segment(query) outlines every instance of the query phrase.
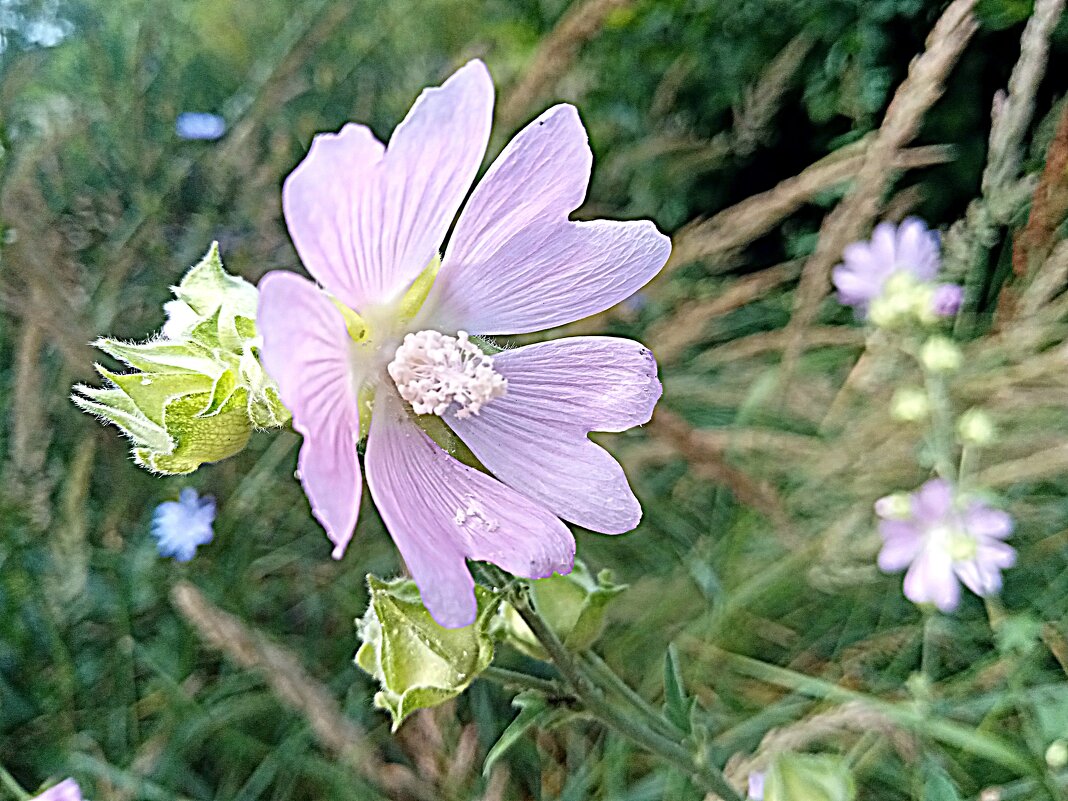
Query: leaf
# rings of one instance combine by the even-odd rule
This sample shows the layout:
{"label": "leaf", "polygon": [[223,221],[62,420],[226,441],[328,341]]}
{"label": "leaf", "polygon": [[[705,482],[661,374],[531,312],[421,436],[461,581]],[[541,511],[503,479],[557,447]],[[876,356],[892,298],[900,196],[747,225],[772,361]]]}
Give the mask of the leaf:
{"label": "leaf", "polygon": [[665,712],[668,719],[682,731],[689,732],[691,723],[690,719],[694,700],[686,697],[676,645],[672,643],[668,647],[665,657],[664,671]]}
{"label": "leaf", "polygon": [[483,767],[483,775],[488,776],[496,762],[521,739],[524,734],[533,727],[549,720],[556,710],[540,696],[532,693],[520,693],[512,703],[520,708],[520,712],[505,729],[486,755]]}

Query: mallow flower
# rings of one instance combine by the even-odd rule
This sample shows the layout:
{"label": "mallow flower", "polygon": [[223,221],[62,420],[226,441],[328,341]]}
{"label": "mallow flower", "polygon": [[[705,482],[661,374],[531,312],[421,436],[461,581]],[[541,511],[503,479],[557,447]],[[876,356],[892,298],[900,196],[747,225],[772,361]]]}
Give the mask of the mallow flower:
{"label": "mallow flower", "polygon": [[82,801],[82,795],[79,787],[74,779],[68,778],[37,796],[29,801]]}
{"label": "mallow flower", "polygon": [[[593,163],[586,133],[575,108],[557,104],[525,127],[495,160],[456,218],[484,157],[490,133],[495,88],[484,64],[472,60],[441,85],[424,91],[385,147],[365,125],[348,124],[335,134],[320,134],[283,187],[283,210],[290,235],[313,282],[289,271],[272,271],[261,280],[257,324],[263,337],[262,359],[303,437],[298,473],[315,514],[341,558],[357,522],[362,480],[356,445],[365,435],[364,468],[372,497],[433,618],[450,629],[472,624],[478,608],[466,559],[489,561],[518,576],[537,578],[572,569],[575,542],[563,519],[606,534],[634,528],[642,513],[619,464],[586,436],[591,431],[619,431],[648,421],[661,391],[652,354],[638,342],[606,337],[566,338],[495,352],[482,336],[523,334],[559,326],[607,309],[635,292],[659,271],[669,255],[670,242],[651,222],[571,221],[568,216],[583,202]],[[464,463],[451,454],[454,434],[489,473]],[[456,217],[447,249],[438,252]]]}
{"label": "mallow flower", "polygon": [[194,488],[184,488],[180,493],[178,501],[166,501],[159,504],[154,513],[152,523],[152,534],[157,541],[157,548],[160,556],[173,557],[181,563],[192,560],[198,546],[206,544],[213,539],[213,524],[216,512],[215,499],[210,496],[201,498]]}
{"label": "mallow flower", "polygon": [[1008,513],[990,507],[975,498],[962,497],[949,481],[937,477],[928,481],[909,496],[889,496],[876,502],[876,512],[881,518],[879,528],[884,543],[877,559],[879,567],[888,573],[908,568],[904,581],[904,595],[915,603],[932,603],[945,612],[954,610],[960,601],[960,581],[977,595],[984,597],[996,594],[1002,586],[1001,571],[1015,565],[1016,551],[1003,541],[1012,534],[1013,522]]}
{"label": "mallow flower", "polygon": [[880,318],[894,318],[907,314],[914,314],[922,319],[954,316],[960,307],[963,293],[960,286],[953,284],[936,284],[941,263],[939,233],[928,229],[922,220],[911,216],[898,225],[885,221],[876,226],[869,241],[852,243],[843,251],[843,262],[833,269],[832,280],[841,303],[855,308],[863,315],[871,314],[874,322],[881,325]]}

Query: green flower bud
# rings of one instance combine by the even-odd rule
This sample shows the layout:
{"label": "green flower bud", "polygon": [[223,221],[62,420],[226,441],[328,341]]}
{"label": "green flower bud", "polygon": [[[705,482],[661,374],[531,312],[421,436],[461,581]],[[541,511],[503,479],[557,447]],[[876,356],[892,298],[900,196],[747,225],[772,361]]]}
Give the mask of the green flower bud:
{"label": "green flower bud", "polygon": [[263,370],[256,355],[257,338],[254,320],[258,290],[242,279],[224,272],[216,242],[204,258],[187,272],[180,284],[172,289],[177,299],[166,304],[168,319],[161,336],[143,343],[126,343],[103,338],[94,345],[135,371],[115,374],[97,364],[96,369],[106,381],[105,388],[77,385],[72,400],[82,409],[115,426],[132,441],[134,459],[140,465],[157,473],[176,474],[192,472],[204,463],[218,461],[242,451],[254,429],[279,427],[290,420],[274,385]]}
{"label": "green flower bud", "polygon": [[367,611],[356,626],[362,643],[356,655],[355,663],[379,682],[381,688],[374,698],[375,706],[390,712],[395,731],[407,716],[420,709],[434,707],[462,693],[492,661],[494,650],[489,628],[500,600],[492,591],[479,586],[475,587],[478,610],[476,621],[466,628],[446,629],[436,623],[422,604],[417,587],[410,579],[381,580],[370,574],[367,578],[370,600]]}
{"label": "green flower bud", "polygon": [[921,349],[920,360],[924,368],[931,372],[952,372],[960,368],[963,357],[959,347],[951,340],[943,336],[932,336],[924,344]]}
{"label": "green flower bud", "polygon": [[928,396],[924,390],[914,387],[903,387],[895,391],[891,404],[891,414],[894,419],[905,422],[918,422],[927,418],[930,408]]}
{"label": "green flower bud", "polygon": [[828,755],[816,755],[789,753],[781,753],[774,758],[765,775],[764,788],[764,801],[852,801],[856,793],[854,781],[843,759]]}
{"label": "green flower bud", "polygon": [[1052,742],[1045,752],[1045,760],[1048,766],[1052,770],[1059,771],[1068,765],[1068,741],[1063,739],[1059,739]]}
{"label": "green flower bud", "polygon": [[988,445],[993,442],[996,436],[996,429],[990,417],[983,410],[973,408],[965,412],[958,420],[957,430],[961,443],[980,446]]}
{"label": "green flower bud", "polygon": [[[537,611],[569,648],[576,650],[588,648],[602,635],[605,624],[605,614],[608,603],[625,589],[627,585],[619,585],[612,583],[610,571],[603,570],[594,578],[581,561],[576,560],[572,573],[564,576],[558,574],[530,582],[532,600]],[[539,642],[512,606],[503,604],[496,630],[508,643],[530,656],[543,659],[547,657]]]}

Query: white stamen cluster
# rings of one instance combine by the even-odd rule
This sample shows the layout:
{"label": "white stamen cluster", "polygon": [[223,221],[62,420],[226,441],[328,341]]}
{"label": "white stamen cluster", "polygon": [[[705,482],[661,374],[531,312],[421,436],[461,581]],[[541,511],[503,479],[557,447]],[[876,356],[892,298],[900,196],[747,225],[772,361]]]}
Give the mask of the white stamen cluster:
{"label": "white stamen cluster", "polygon": [[387,368],[397,387],[402,398],[409,403],[417,414],[435,414],[441,416],[455,403],[459,407],[455,414],[460,418],[478,414],[483,405],[506,392],[507,380],[493,368],[493,359],[470,342],[467,332],[459,331],[455,337],[432,330],[424,330],[416,333],[408,333]]}

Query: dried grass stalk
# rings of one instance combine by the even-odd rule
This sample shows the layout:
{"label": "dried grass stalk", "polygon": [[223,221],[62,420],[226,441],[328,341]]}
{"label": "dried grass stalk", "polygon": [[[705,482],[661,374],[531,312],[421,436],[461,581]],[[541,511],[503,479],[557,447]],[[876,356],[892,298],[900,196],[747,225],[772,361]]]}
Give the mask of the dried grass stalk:
{"label": "dried grass stalk", "polygon": [[170,592],[173,604],[206,644],[220,651],[242,668],[258,671],[281,701],[304,717],[322,746],[333,753],[344,763],[387,792],[401,797],[432,801],[438,797],[435,791],[405,766],[385,762],[357,725],[344,715],[329,690],[306,672],[295,655],[275,644],[236,617],[217,608],[195,587],[187,582],[178,582]]}
{"label": "dried grass stalk", "polygon": [[784,357],[783,376],[791,375],[800,354],[800,339],[796,335],[811,324],[828,289],[831,269],[849,243],[861,238],[876,217],[891,176],[897,154],[918,133],[923,116],[943,92],[943,82],[978,27],[973,12],[976,0],[954,0],[941,16],[927,39],[925,52],[911,63],[908,75],[896,91],[874,140],[867,149],[851,189],[822,225],[817,245],[802,274],[791,320],[787,327],[791,334]]}
{"label": "dried grass stalk", "polygon": [[571,67],[581,47],[599,32],[610,13],[630,5],[634,0],[581,0],[570,7],[553,29],[541,42],[524,76],[499,106],[497,120],[502,130],[510,131],[515,129],[542,98]]}
{"label": "dried grass stalk", "polygon": [[791,261],[735,280],[724,291],[712,298],[684,302],[650,327],[646,339],[662,363],[674,360],[690,345],[700,340],[709,322],[716,317],[726,314],[758,299],[780,286],[796,278],[800,271],[801,261]]}
{"label": "dried grass stalk", "polygon": [[1009,79],[1008,91],[1003,101],[995,105],[988,151],[988,162],[982,178],[982,192],[985,197],[996,189],[1007,185],[1018,176],[1022,162],[1025,136],[1033,118],[1036,92],[1047,67],[1050,37],[1064,10],[1065,0],[1036,0],[1033,13],[1022,34],[1020,56]]}
{"label": "dried grass stalk", "polygon": [[[718,213],[710,219],[691,223],[679,230],[673,238],[673,251],[664,272],[670,272],[674,268],[694,261],[722,256],[759,238],[819,194],[856,177],[866,157],[865,145],[871,140],[842,149],[808,167],[798,175],[781,182],[771,189],[753,196]],[[950,148],[943,146],[925,146],[893,154],[890,170],[907,170],[943,163],[950,159]]]}

